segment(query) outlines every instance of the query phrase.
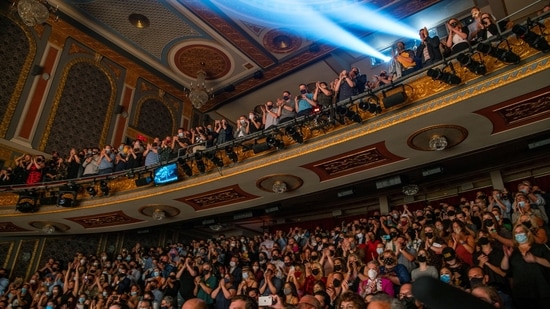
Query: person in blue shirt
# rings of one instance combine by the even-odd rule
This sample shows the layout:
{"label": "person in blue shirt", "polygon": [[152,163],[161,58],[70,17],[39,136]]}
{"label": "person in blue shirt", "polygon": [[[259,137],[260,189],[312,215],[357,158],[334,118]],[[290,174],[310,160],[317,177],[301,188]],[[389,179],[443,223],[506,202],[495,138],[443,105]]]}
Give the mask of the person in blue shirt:
{"label": "person in blue shirt", "polygon": [[300,94],[295,97],[295,109],[297,112],[297,117],[311,114],[313,107],[317,106],[317,104],[313,98],[313,94],[308,92],[307,85],[305,84],[300,84],[299,87]]}

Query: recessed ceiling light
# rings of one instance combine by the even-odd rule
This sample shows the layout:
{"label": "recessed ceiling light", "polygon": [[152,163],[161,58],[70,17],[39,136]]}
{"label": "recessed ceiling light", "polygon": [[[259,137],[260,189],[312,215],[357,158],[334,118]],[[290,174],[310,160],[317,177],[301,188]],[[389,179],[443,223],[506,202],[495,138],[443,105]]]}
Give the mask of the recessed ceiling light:
{"label": "recessed ceiling light", "polygon": [[141,14],[133,13],[134,14],[130,14],[128,19],[132,25],[139,29],[143,29],[149,27],[150,23],[149,19],[145,16]]}

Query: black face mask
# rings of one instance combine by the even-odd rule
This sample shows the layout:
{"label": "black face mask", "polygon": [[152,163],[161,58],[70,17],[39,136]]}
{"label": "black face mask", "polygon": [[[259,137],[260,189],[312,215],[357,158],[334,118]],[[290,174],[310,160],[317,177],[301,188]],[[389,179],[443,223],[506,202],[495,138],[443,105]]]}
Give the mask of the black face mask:
{"label": "black face mask", "polygon": [[342,265],[334,265],[334,271],[336,271],[337,272],[342,270]]}
{"label": "black face mask", "polygon": [[434,237],[434,234],[432,232],[428,232],[426,233],[425,234],[426,238],[430,239]]}
{"label": "black face mask", "polygon": [[390,235],[393,239],[394,238],[398,235],[397,232],[391,232]]}
{"label": "black face mask", "polygon": [[483,285],[483,278],[472,278],[468,281],[470,281],[470,286],[472,289],[478,286]]}
{"label": "black face mask", "polygon": [[316,261],[318,258],[318,256],[316,255],[312,255],[311,258],[312,261]]}
{"label": "black face mask", "polygon": [[454,216],[455,214],[455,212],[453,211],[448,211],[447,214],[449,216]]}
{"label": "black face mask", "polygon": [[490,227],[492,227],[494,224],[492,219],[485,219],[483,222],[485,226]]}
{"label": "black face mask", "polygon": [[333,285],[336,289],[337,288],[341,286],[341,281],[338,279],[333,279]]}
{"label": "black face mask", "polygon": [[478,244],[481,245],[485,245],[489,243],[489,239],[486,237],[480,237],[478,241]]}
{"label": "black face mask", "polygon": [[405,307],[407,309],[414,309],[418,308],[416,305],[414,297],[404,297],[401,301]]}
{"label": "black face mask", "polygon": [[393,264],[395,260],[393,258],[389,257],[385,258],[384,257],[383,261],[385,265],[389,265]]}
{"label": "black face mask", "polygon": [[422,255],[418,255],[420,256],[417,256],[417,261],[420,262],[425,262],[427,261],[427,257]]}
{"label": "black face mask", "polygon": [[204,275],[208,275],[210,272],[210,270],[203,270],[202,273]]}
{"label": "black face mask", "polygon": [[318,269],[313,269],[312,272],[313,275],[316,276],[320,274],[320,270]]}

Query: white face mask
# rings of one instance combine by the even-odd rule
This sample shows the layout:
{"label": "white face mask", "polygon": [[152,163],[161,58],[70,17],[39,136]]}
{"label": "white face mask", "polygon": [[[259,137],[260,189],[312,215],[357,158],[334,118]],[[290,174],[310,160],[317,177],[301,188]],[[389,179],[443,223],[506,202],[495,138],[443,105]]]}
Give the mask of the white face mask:
{"label": "white face mask", "polygon": [[376,270],[372,269],[369,269],[368,272],[368,276],[371,280],[376,278],[378,274]]}
{"label": "white face mask", "polygon": [[384,249],[385,248],[376,248],[376,251],[379,255],[383,253]]}

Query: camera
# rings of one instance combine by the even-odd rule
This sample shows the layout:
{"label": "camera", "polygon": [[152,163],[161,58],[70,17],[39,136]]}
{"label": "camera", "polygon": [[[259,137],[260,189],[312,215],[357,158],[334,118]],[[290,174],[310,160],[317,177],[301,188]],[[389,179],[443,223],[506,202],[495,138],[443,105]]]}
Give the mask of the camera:
{"label": "camera", "polygon": [[273,300],[272,296],[260,296],[258,300],[258,305],[261,306],[269,306],[273,305]]}

